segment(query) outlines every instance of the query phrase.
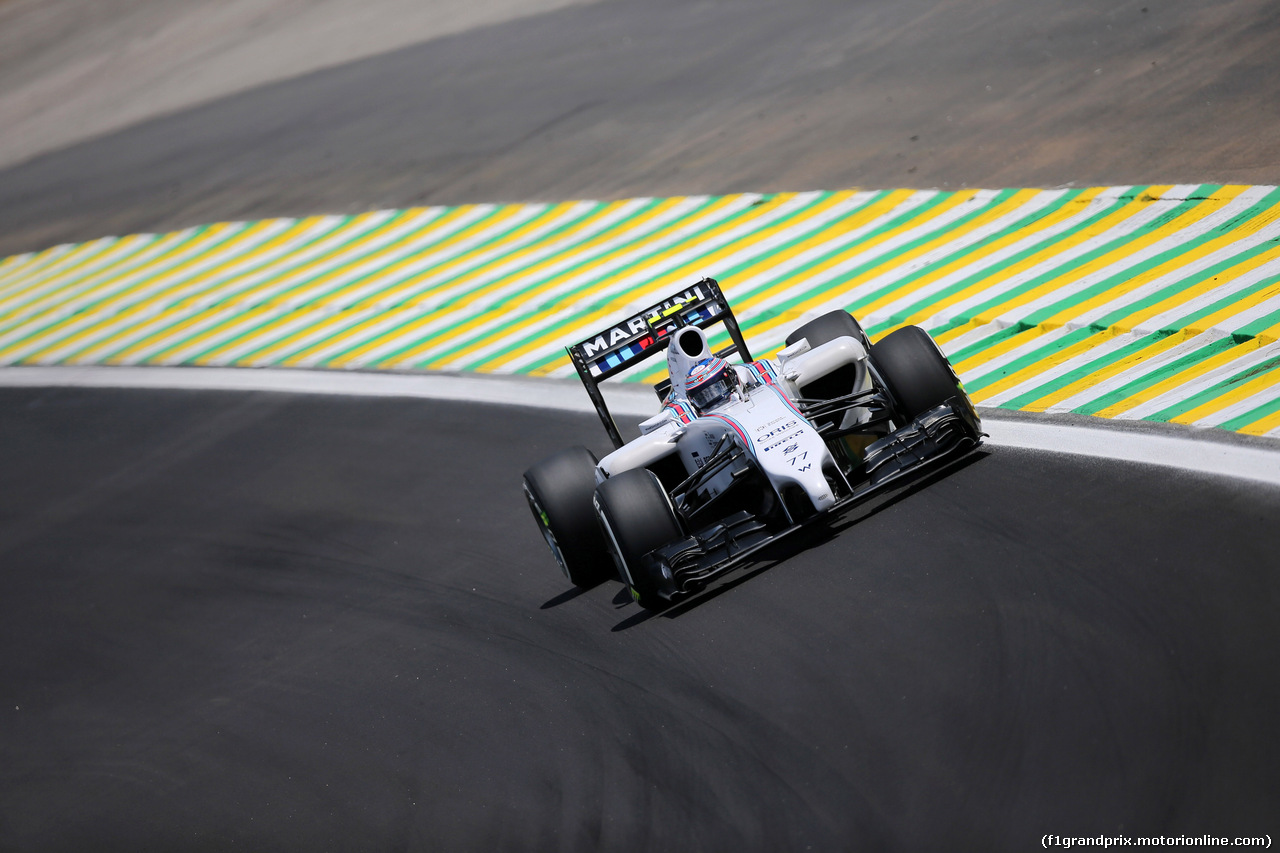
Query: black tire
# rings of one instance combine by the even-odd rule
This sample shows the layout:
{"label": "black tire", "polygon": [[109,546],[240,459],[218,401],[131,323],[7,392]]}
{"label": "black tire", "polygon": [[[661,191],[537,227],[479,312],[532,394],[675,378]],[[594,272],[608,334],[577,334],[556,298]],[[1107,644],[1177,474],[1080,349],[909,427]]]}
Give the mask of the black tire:
{"label": "black tire", "polygon": [[611,563],[593,506],[593,497],[596,486],[595,470],[597,461],[592,452],[581,446],[569,448],[541,461],[525,472],[523,480],[524,491],[535,520],[559,566],[571,583],[580,587],[594,586],[612,576]]}
{"label": "black tire", "polygon": [[684,534],[666,493],[657,476],[647,469],[635,469],[619,473],[598,486],[595,496],[595,504],[606,542],[633,597],[641,606],[650,609],[659,609],[670,602],[661,592],[674,592],[674,581],[640,559],[652,550],[682,538]]}
{"label": "black tire", "polygon": [[808,340],[811,347],[816,347],[843,336],[849,336],[862,343],[865,348],[870,349],[870,343],[864,331],[856,319],[846,311],[836,310],[820,316],[798,328],[785,338],[785,343],[788,347],[803,338]]}
{"label": "black tire", "polygon": [[872,345],[870,356],[874,367],[888,388],[906,422],[954,397],[967,398],[952,367],[930,336],[918,326],[904,326]]}

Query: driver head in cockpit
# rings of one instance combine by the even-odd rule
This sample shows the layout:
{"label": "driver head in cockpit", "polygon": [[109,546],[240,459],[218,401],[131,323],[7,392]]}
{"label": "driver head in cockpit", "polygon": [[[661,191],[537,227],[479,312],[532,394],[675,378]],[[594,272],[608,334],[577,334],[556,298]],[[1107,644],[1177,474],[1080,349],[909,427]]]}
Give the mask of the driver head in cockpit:
{"label": "driver head in cockpit", "polygon": [[740,385],[738,374],[729,363],[717,356],[701,361],[691,368],[685,383],[688,400],[700,411],[706,411],[724,402]]}

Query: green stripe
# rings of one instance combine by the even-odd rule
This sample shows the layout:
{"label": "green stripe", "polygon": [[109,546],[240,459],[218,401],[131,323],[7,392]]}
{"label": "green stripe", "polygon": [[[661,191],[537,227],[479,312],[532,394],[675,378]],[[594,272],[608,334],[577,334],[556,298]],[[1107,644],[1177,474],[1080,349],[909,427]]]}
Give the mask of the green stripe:
{"label": "green stripe", "polygon": [[[1037,328],[1041,323],[1058,314],[1115,288],[1118,283],[1122,283],[1201,245],[1210,237],[1201,235],[1153,257],[1129,266],[1087,288],[1073,288],[1054,304],[1032,312],[1014,324],[1015,334]],[[1005,342],[1010,338],[1009,329],[1005,329],[992,335],[987,336],[953,353],[953,358],[958,362],[962,362]],[[1049,275],[1036,278],[1036,286],[1049,281],[1057,275]],[[1013,363],[1019,370],[1031,364],[1028,358]],[[1103,254],[1103,249],[1087,254],[1096,258]],[[984,307],[976,310],[975,315],[981,314]],[[1025,292],[1030,289],[1025,287],[1018,290]],[[1015,294],[1009,294],[1007,298],[1016,298]]]}
{"label": "green stripe", "polygon": [[[780,217],[767,226],[767,230],[784,229],[797,218],[803,218],[813,207],[830,197],[829,193],[816,198],[812,203]],[[558,352],[531,363],[525,370],[531,372],[546,368],[566,358],[562,352]],[[763,249],[751,255],[749,260],[742,263],[739,267],[749,266],[786,249],[780,246],[773,249]],[[714,246],[703,254],[685,261],[685,265],[696,264],[699,259],[709,254],[722,250],[724,246]],[[831,227],[832,223],[824,225],[816,225],[804,234],[811,234]],[[865,209],[871,202],[853,208],[849,213]],[[735,298],[742,299],[747,295],[744,291],[735,291]],[[806,238],[801,237],[787,244],[792,245]],[[637,289],[647,286],[649,282],[637,285]],[[501,356],[490,356],[485,361],[490,361]],[[680,250],[674,247],[669,250],[673,253]],[[527,339],[536,339],[536,334]],[[724,276],[724,281],[728,282],[728,277]],[[726,287],[732,286],[726,283]]]}
{"label": "green stripe", "polygon": [[[615,234],[624,233],[632,227],[636,220],[660,204],[662,199],[649,199],[625,216],[597,231],[588,231],[576,237],[562,253],[571,255],[583,251],[582,246],[599,242],[582,260],[561,270],[546,272],[504,297],[508,301],[513,301],[560,275],[590,263],[600,255],[616,251],[618,246],[627,246],[644,242],[653,232],[667,229],[672,223],[651,222],[645,224],[635,237],[621,244],[613,244]],[[469,321],[477,312],[471,312],[452,319],[448,325],[410,339],[374,364],[390,360],[431,336],[443,335]],[[483,289],[489,291],[508,286],[511,280],[519,281],[523,272],[548,263],[549,257],[533,258],[515,269],[501,280],[487,283]],[[372,340],[377,340],[422,318],[414,313],[392,330],[388,330]],[[705,198],[689,213],[674,221],[682,221],[688,216],[697,214],[715,201],[711,198]],[[365,341],[355,346],[363,346],[370,341]],[[340,356],[334,355],[329,360]]]}
{"label": "green stripe", "polygon": [[[50,314],[82,295],[104,285],[109,285],[112,279],[121,277],[142,266],[156,262],[197,237],[208,225],[185,232],[174,232],[154,241],[147,242],[139,251],[129,254],[107,268],[96,272],[88,279],[69,289],[67,285],[53,288],[52,292],[57,292],[56,299],[42,308],[22,313],[23,306],[29,307],[31,303],[51,295],[50,288],[39,288],[28,295],[32,298],[19,305],[0,309],[0,314],[12,316],[13,322],[0,328],[0,336],[32,320]],[[146,253],[156,248],[164,249],[149,257],[145,257]],[[165,240],[172,241],[167,249],[162,247]]]}
{"label": "green stripe", "polygon": [[[388,327],[383,327],[349,343],[316,364],[327,365],[351,352],[379,339],[393,334],[403,328],[422,319],[422,314],[408,311],[400,322]],[[431,291],[445,289],[466,276],[484,277],[484,271],[503,264],[512,256],[529,251],[531,245],[536,247],[537,243],[522,242],[481,265],[444,279],[431,287]],[[539,242],[552,240],[605,211],[609,206],[604,203],[596,203],[592,207],[549,232],[536,238]],[[508,278],[516,277],[522,271],[547,261],[548,257],[544,256],[514,267],[500,278],[476,286],[468,295],[472,295],[503,286]],[[597,232],[588,232],[568,245],[576,246],[597,239],[624,223],[632,220],[642,212],[651,209],[657,200],[651,200],[648,204],[638,207],[627,216]],[[393,313],[422,296],[420,291],[387,308],[387,313]],[[323,348],[329,341],[307,343],[302,349]],[[344,324],[344,328],[356,325],[368,318],[363,314],[356,322]],[[277,359],[277,363],[292,355],[287,355]]]}
{"label": "green stripe", "polygon": [[[580,315],[595,310],[602,301],[607,301],[609,297],[601,297],[582,303],[577,301],[579,296],[590,292],[610,278],[626,275],[626,270],[634,267],[655,256],[679,251],[679,247],[696,240],[696,236],[736,223],[743,218],[760,214],[759,206],[749,206],[743,209],[725,212],[695,231],[666,247],[652,250],[631,261],[627,266],[593,276],[569,291],[554,297],[557,302],[569,302],[578,306]],[[415,362],[415,367],[428,367],[467,347],[478,337],[492,333],[486,329],[480,328],[465,333],[446,348]],[[661,231],[649,239],[655,242],[683,229],[688,221],[696,219],[715,199],[710,199],[694,213],[690,213],[662,227]],[[519,332],[521,325],[531,314],[536,313],[546,304],[546,300],[533,304],[519,314],[510,313],[511,327]],[[608,251],[608,255],[625,254],[625,250],[634,246],[643,247],[647,240],[632,240]],[[539,332],[509,342],[508,350],[519,346],[519,341],[539,337]],[[564,276],[588,265],[584,262],[550,277]],[[774,195],[760,199],[766,204],[780,197]],[[510,300],[518,305],[518,295]],[[388,356],[377,363],[381,363],[395,356]],[[412,347],[405,347],[397,352],[403,352]],[[480,365],[473,365],[471,369],[477,369]]]}
{"label": "green stripe", "polygon": [[1220,428],[1237,431],[1280,411],[1280,390],[1273,388],[1277,396],[1270,401],[1262,404],[1244,414],[1226,421],[1218,425]]}
{"label": "green stripe", "polygon": [[[1114,352],[1096,357],[1058,378],[1044,383],[999,405],[1003,408],[1018,409],[1074,383],[1090,375],[1128,358],[1189,326],[1201,317],[1212,315],[1223,308],[1275,283],[1280,277],[1260,280],[1252,286],[1230,295],[1195,311],[1173,324],[1167,324],[1160,329],[1147,334]],[[1091,325],[1091,329],[1101,333],[1111,326],[1105,320]],[[1205,275],[1212,277],[1213,270],[1207,270]]]}
{"label": "green stripe", "polygon": [[[345,217],[337,225],[318,237],[315,242],[325,241],[355,225],[351,233],[317,256],[287,260],[278,259],[266,265],[282,264],[278,274],[283,276],[296,269],[310,265],[323,266],[356,242],[386,229],[392,229],[409,212],[399,211],[382,222],[364,228],[360,217]],[[213,314],[228,307],[232,310],[243,311],[247,308],[235,302],[242,294],[255,292],[261,286],[261,282],[246,282],[240,287],[227,292],[219,299],[205,306],[196,305],[200,297],[182,299],[168,307],[179,308],[187,306],[190,310],[170,319],[169,322],[121,349],[137,346],[145,350],[147,341],[160,341],[173,329],[202,314]],[[162,363],[163,354],[210,330],[190,331],[186,336],[147,357],[143,363]],[[300,284],[305,284],[334,269],[330,266],[328,270],[320,271]],[[121,351],[116,349],[112,356]],[[357,257],[367,257],[368,253]]]}
{"label": "green stripe", "polygon": [[[390,267],[422,254],[435,250],[443,241],[455,239],[472,229],[479,228],[502,208],[495,204],[485,213],[466,225],[455,229],[419,247],[410,249],[400,254],[382,255],[386,248],[393,246],[403,246],[422,236],[422,231],[410,231],[395,240],[384,249],[376,250],[380,263],[373,269],[353,278],[344,280],[312,295],[311,303],[324,307],[324,300],[333,294],[376,276]],[[285,308],[246,330],[242,330],[226,338],[216,339],[202,350],[184,359],[184,364],[193,364],[218,349],[230,348],[268,326],[279,322],[282,317],[289,317],[298,313],[297,309]],[[328,273],[322,273],[271,297],[270,302],[258,301],[250,307],[267,307],[280,301],[288,294],[306,286]],[[292,332],[279,328],[276,332],[277,338]],[[441,217],[437,217],[433,222],[438,222]]]}
{"label": "green stripe", "polygon": [[[101,239],[78,245],[59,256],[45,268],[34,275],[29,271],[18,280],[19,283],[25,283],[30,293],[47,293],[51,285],[50,280],[65,276],[99,258],[106,251],[120,242],[119,238],[111,237]],[[17,295],[17,287],[14,292],[0,296],[0,304]],[[4,292],[14,282],[0,283],[0,295]],[[80,249],[85,250],[77,255]]]}
{"label": "green stripe", "polygon": [[[849,243],[843,243],[826,251],[793,270],[767,278],[750,291],[734,291],[734,298],[743,299],[767,289],[782,277],[801,279],[808,272],[830,260],[849,254],[856,254],[858,246],[923,219],[926,224],[932,219],[925,215],[951,196],[941,193],[937,193],[921,204],[888,220]],[[782,308],[772,307],[753,315],[751,319],[767,319],[776,316],[788,307],[810,298],[814,292],[834,286],[830,283],[823,283],[807,290],[784,303]],[[868,264],[860,265],[857,269],[874,268],[914,246],[930,240],[933,236],[926,236],[905,246],[879,256]],[[533,363],[526,369],[533,371],[545,368],[564,358],[558,353]],[[998,195],[990,201],[979,206],[978,212],[988,210]],[[935,234],[945,226],[940,225],[929,234]],[[756,261],[763,257],[768,257],[769,253],[763,253]],[[727,286],[732,287],[731,281]]]}
{"label": "green stripe", "polygon": [[[895,294],[909,292],[910,286],[922,278],[933,274],[940,268],[954,265],[972,255],[978,255],[992,245],[1015,236],[1021,231],[1044,219],[1053,216],[1072,203],[1083,190],[1072,190],[1057,200],[1024,215],[1005,227],[956,250],[934,263],[909,272],[875,291],[869,291],[845,305],[845,310],[855,313],[865,306]],[[937,293],[925,296],[900,311],[902,319],[876,325],[877,334],[900,324],[931,302],[935,301],[956,289],[955,284]],[[997,264],[1003,266],[1005,262],[980,257],[979,267],[963,281],[978,280],[990,274],[990,269]],[[1040,242],[1059,238],[1046,235]]]}
{"label": "green stripe", "polygon": [[1138,377],[1114,390],[1074,409],[1075,413],[1093,415],[1140,393],[1172,376],[1182,372],[1237,345],[1233,338],[1227,336],[1211,342],[1183,355],[1171,362],[1163,369],[1157,373]]}
{"label": "green stripe", "polygon": [[[385,313],[392,314],[407,307],[402,320],[388,327],[372,330],[350,342],[340,350],[329,355],[317,364],[327,364],[346,354],[422,319],[423,315],[413,304],[426,294],[448,289],[461,279],[472,276],[483,279],[488,271],[505,263],[513,256],[528,252],[540,242],[552,241],[606,211],[610,205],[596,202],[588,209],[564,222],[545,234],[519,242],[478,266],[464,268],[424,289],[413,291],[385,309]],[[548,256],[531,259],[514,267],[499,278],[475,285],[467,295],[480,294],[505,285],[507,280],[536,265],[547,261]],[[599,231],[585,233],[568,244],[575,247],[600,237],[656,205],[656,199],[638,207],[625,217]],[[335,333],[325,340],[304,343],[278,358],[275,363],[289,358],[295,353],[330,345]],[[363,323],[369,316],[367,312],[360,314],[341,327],[346,329]]]}
{"label": "green stripe", "polygon": [[[481,252],[519,230],[530,226],[551,215],[556,205],[548,204],[534,216],[514,222],[462,253],[443,258],[428,266],[401,276],[387,278],[381,287],[371,293],[361,296],[360,304],[375,303],[379,296],[415,277],[429,276],[431,272],[444,266],[457,264],[461,258],[465,270],[465,260],[468,254]],[[339,306],[337,310],[352,315],[346,322],[335,328],[330,337],[368,318],[370,309],[353,304]],[[393,311],[424,292],[431,292],[447,285],[442,281],[405,294],[395,304],[384,310]],[[334,312],[323,312],[323,316],[307,326],[291,329],[286,335],[305,335],[311,330],[332,319]],[[266,364],[277,364],[298,350],[315,346],[316,342],[300,342]],[[278,338],[272,338],[252,350],[237,357],[237,361],[249,360],[256,354],[274,345]],[[444,281],[454,281],[465,273],[459,272]],[[518,244],[500,256],[505,257],[517,250]],[[307,313],[307,309],[292,312],[294,316]],[[463,232],[457,232],[451,237],[457,239]],[[351,287],[356,282],[349,282],[343,289]]]}
{"label": "green stripe", "polygon": [[[261,307],[268,308],[300,290],[310,286],[320,279],[336,272],[341,273],[348,265],[359,264],[370,258],[379,256],[384,252],[392,252],[406,243],[422,236],[422,231],[410,229],[381,247],[370,246],[343,262],[341,266],[325,266],[324,262],[341,254],[352,244],[395,229],[409,211],[401,211],[393,218],[369,230],[355,234],[349,239],[317,259],[310,260],[306,264],[319,266],[313,274],[282,290],[241,303],[228,300],[210,307],[214,312],[225,305],[233,313],[227,320],[189,334],[149,356],[148,363],[159,363],[172,351],[183,347],[196,338],[216,333],[243,320],[248,312]],[[444,208],[442,214],[428,221],[437,222],[457,208]],[[191,363],[210,349],[206,348],[199,355],[185,359],[181,363]],[[384,266],[398,261],[401,256],[396,256],[391,260],[386,261]],[[339,289],[346,285],[341,283],[330,290]],[[231,340],[239,339],[243,334],[234,336]],[[278,320],[281,313],[274,315]],[[369,239],[376,244],[376,239]]]}
{"label": "green stripe", "polygon": [[[1138,277],[1221,238],[1220,226],[1216,226],[1207,232],[1189,240],[1179,242],[1175,247],[1159,253],[1112,275],[1085,289],[1073,290],[1054,303],[1033,312],[1023,319],[1029,324],[1038,325],[1052,317],[1114,289],[1120,284]],[[1244,222],[1266,212],[1270,206],[1280,200],[1280,190],[1270,194],[1235,217],[1233,221]],[[1157,301],[1154,297],[1113,312],[1113,316],[1122,317],[1131,314],[1145,304],[1153,304]],[[1266,245],[1254,248],[1253,253],[1264,251]],[[1246,258],[1251,252],[1245,251],[1241,255]],[[1231,262],[1238,264],[1239,257]]]}
{"label": "green stripe", "polygon": [[[1031,270],[1043,263],[1052,264],[1040,274],[1017,285],[1013,285],[942,324],[929,326],[929,331],[936,336],[965,325],[986,311],[998,308],[1056,278],[1063,276],[1124,245],[1139,235],[1150,231],[1150,222],[1135,228],[1075,257],[1056,262],[1051,253],[1057,245],[1094,228],[1101,220],[1114,216],[1130,204],[1145,198],[1147,187],[1135,187],[1132,193],[1120,196],[1116,200],[1068,231],[1054,236],[1045,244],[1037,244],[1009,259],[1002,267],[1010,267],[1041,254],[1047,254],[1044,260],[1032,265]],[[934,297],[934,301],[939,301],[979,283],[985,278],[991,275],[991,271],[981,271]],[[1136,211],[1103,233],[1126,226],[1131,218],[1143,211]],[[879,323],[869,332],[877,334],[890,328],[890,324]],[[902,313],[903,319],[922,307],[913,307],[910,312]],[[1178,204],[1179,209],[1186,205],[1185,201]]]}
{"label": "green stripe", "polygon": [[[1095,336],[1097,333],[1091,326],[1071,331],[1061,337],[1052,338],[1041,346],[1037,347],[1024,356],[1004,365],[994,368],[983,374],[966,373],[964,380],[965,386],[970,393],[980,390],[1024,369],[1026,365],[1034,360],[1045,359],[1057,354],[1060,350],[1072,347],[1079,343]],[[1035,328],[1024,328],[1017,334],[1022,334]]]}
{"label": "green stripe", "polygon": [[[159,315],[146,319],[150,329],[141,337],[126,337],[113,347],[105,350],[98,356],[98,360],[109,361],[121,352],[141,345],[146,341],[162,335],[168,330],[195,316],[215,310],[216,305],[225,303],[225,299],[198,308],[196,304],[200,297],[188,297],[160,305],[161,313],[189,304],[193,310],[187,311],[177,317],[163,318]],[[320,230],[310,238],[291,249],[288,255],[262,260],[233,275],[224,270],[210,282],[210,289],[244,278],[248,278],[274,266],[282,265],[281,271],[293,268],[306,261],[299,260],[288,266],[288,259],[303,253],[310,247],[329,238],[351,224],[355,217],[348,216],[337,219],[330,227]],[[84,346],[65,359],[78,358],[84,352],[103,346],[103,341],[98,341]],[[282,239],[293,229],[303,225],[304,220],[297,220],[290,227],[271,239]],[[243,292],[258,286],[260,282],[244,283],[236,292]],[[240,260],[234,257],[228,259],[228,265]],[[357,234],[349,238],[345,243],[358,238]]]}
{"label": "green stripe", "polygon": [[[887,320],[867,325],[868,334],[878,336],[906,322],[914,316],[981,283],[1001,270],[1011,268],[1051,251],[1059,245],[1097,226],[1100,221],[1114,215],[1125,206],[1133,202],[1140,191],[1145,192],[1144,187],[1136,187],[1129,193],[1106,199],[1094,198],[1081,202],[1076,195],[1066,204],[1081,204],[1086,212],[1095,205],[1098,209],[1061,231],[1054,231],[1052,226],[1044,232],[1035,234],[1033,242],[994,265],[985,265],[941,290],[896,310]],[[943,326],[937,327],[934,335],[969,322],[971,312],[958,316]],[[1059,212],[1061,207],[1046,212],[1046,216]],[[1066,217],[1076,216],[1078,212]]]}
{"label": "green stripe", "polygon": [[[24,336],[4,345],[0,348],[6,349],[26,343],[70,319],[91,313],[93,307],[104,303],[123,292],[129,292],[135,287],[142,285],[147,279],[132,285],[127,285],[100,298],[75,309],[70,318],[64,317],[50,319],[47,323],[34,329],[28,329]],[[159,263],[167,258],[171,266],[167,268],[161,267],[162,272],[190,258],[172,257],[212,226],[200,226],[191,231],[185,238],[179,240],[171,247],[145,262],[148,265]],[[0,335],[6,334],[13,329],[28,324],[33,317],[19,319],[7,327],[0,329]],[[33,318],[48,317],[49,314],[64,306],[73,298],[65,299],[54,308],[39,312]],[[75,295],[94,289],[88,287],[83,289]],[[53,339],[56,341],[67,337],[63,335]],[[110,283],[99,281],[98,285]]]}
{"label": "green stripe", "polygon": [[[169,283],[159,293],[145,294],[139,299],[126,303],[107,313],[96,323],[78,330],[76,335],[88,335],[87,339],[77,348],[61,356],[60,363],[68,363],[80,358],[83,354],[102,346],[104,342],[120,335],[119,323],[123,314],[139,305],[155,309],[159,312],[166,310],[171,303],[168,296],[174,289],[181,289],[188,286],[192,276],[188,275]],[[242,253],[251,253],[274,240],[281,238],[299,225],[299,220],[294,220],[290,225],[273,235],[264,236],[249,246],[238,250],[212,269],[219,271],[204,283],[203,287],[212,287],[215,283],[226,279],[225,267],[238,261]],[[134,318],[139,325],[144,325],[155,317],[151,316]],[[212,271],[207,269],[196,276],[209,275]]]}
{"label": "green stripe", "polygon": [[[587,294],[611,278],[626,277],[629,271],[663,255],[676,254],[698,245],[700,236],[717,229],[731,229],[754,218],[766,218],[779,207],[788,203],[791,199],[780,200],[780,195],[771,195],[764,202],[778,202],[771,206],[753,205],[730,213],[724,217],[684,236],[669,245],[642,254],[623,267],[598,275],[561,298],[573,301],[581,307],[580,314],[589,314],[603,309],[617,297],[612,294],[601,294],[576,303],[577,296]],[[524,333],[521,327],[520,320],[516,320],[517,338],[508,337],[506,347],[469,364],[469,369],[478,370],[533,341],[543,339],[547,334],[540,330]],[[448,359],[457,352],[468,347],[484,330],[473,330],[463,341],[457,342],[447,350],[415,363],[417,367],[430,367]],[[805,204],[771,222],[768,228],[776,227],[810,209],[828,197],[829,193],[817,194]],[[694,263],[697,259],[720,250],[724,243],[711,246],[685,263]],[[637,284],[631,289],[638,290],[647,287],[652,279]],[[528,317],[531,312],[525,312],[521,317]]]}
{"label": "green stripe", "polygon": [[[938,193],[924,203],[889,220],[867,233],[851,244],[834,249],[814,259],[787,275],[803,280],[805,274],[828,261],[847,255],[856,257],[862,244],[872,242],[894,231],[919,225],[928,226],[936,222],[931,212],[950,198],[952,194]],[[883,265],[906,252],[933,239],[948,226],[938,222],[927,234],[896,248],[880,254],[866,263],[860,264],[834,278],[805,289],[802,293],[752,315],[751,319],[768,320],[785,313],[794,306],[810,299],[815,292],[836,289],[839,284],[866,271]],[[961,218],[966,219],[975,213],[987,210],[995,200],[976,206],[977,210]],[[777,281],[776,277],[764,283],[757,292]]]}
{"label": "green stripe", "polygon": [[[158,305],[163,308],[165,295],[189,285],[190,280],[209,274],[210,270],[190,270],[156,289],[156,281],[141,282],[116,292],[103,301],[110,303],[110,307],[95,321],[85,326],[72,330],[70,334],[61,338],[87,336],[87,342],[82,344],[71,354],[65,354],[58,359],[58,363],[68,363],[76,354],[97,345],[119,325],[122,315],[140,306]],[[234,230],[229,229],[227,234],[197,253],[181,260],[183,265],[200,264],[211,255],[227,251],[224,244],[243,237],[262,223],[253,222]],[[254,252],[290,229],[285,228],[275,234],[263,233],[255,235],[251,243],[238,249],[226,259],[212,269],[217,269],[243,253]],[[40,351],[63,345],[57,343],[44,345]]]}
{"label": "green stripe", "polygon": [[1201,391],[1151,415],[1147,416],[1143,419],[1166,422],[1209,402],[1233,390],[1233,388],[1258,376],[1280,367],[1280,354],[1257,365],[1237,371]]}

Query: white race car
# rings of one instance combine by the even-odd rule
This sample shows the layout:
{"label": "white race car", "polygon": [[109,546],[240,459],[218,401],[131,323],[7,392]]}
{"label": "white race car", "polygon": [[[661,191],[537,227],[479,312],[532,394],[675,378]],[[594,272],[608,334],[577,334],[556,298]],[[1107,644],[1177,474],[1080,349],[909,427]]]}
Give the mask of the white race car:
{"label": "white race car", "polygon": [[[873,345],[850,313],[835,310],[795,329],[775,359],[753,360],[730,307],[714,279],[703,279],[693,287],[643,311],[624,322],[567,349],[616,449],[599,461],[586,447],[572,447],[539,462],[524,473],[524,492],[540,530],[566,577],[577,586],[592,586],[610,578],[620,579],[643,607],[657,609],[703,588],[711,578],[735,567],[755,551],[810,522],[869,497],[906,474],[974,449],[983,437],[978,416],[944,355],[925,331],[915,326],[901,327]],[[640,436],[624,443],[597,384],[665,349],[670,377],[657,387],[662,411],[640,424]],[[713,354],[704,328],[723,322],[733,344]]]}

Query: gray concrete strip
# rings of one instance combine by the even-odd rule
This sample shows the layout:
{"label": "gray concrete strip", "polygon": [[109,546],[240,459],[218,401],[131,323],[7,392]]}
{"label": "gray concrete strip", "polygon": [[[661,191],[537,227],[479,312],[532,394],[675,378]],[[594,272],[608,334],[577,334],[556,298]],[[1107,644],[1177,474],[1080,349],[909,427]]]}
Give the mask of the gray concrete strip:
{"label": "gray concrete strip", "polygon": [[[572,412],[591,412],[594,408],[577,381],[521,377],[447,374],[409,374],[279,369],[51,366],[0,369],[0,387],[77,387],[255,391],[383,397],[420,398],[523,406]],[[981,413],[990,444],[1162,466],[1181,470],[1280,485],[1280,449],[1271,442],[1239,443],[1231,433],[1187,428],[1153,432],[1094,418],[1087,424],[1061,422],[1062,418],[1036,418],[984,408]],[[658,403],[650,387],[607,384],[602,387],[615,417],[642,418],[657,413]]]}
{"label": "gray concrete strip", "polygon": [[75,0],[13,0],[0,4],[0,162],[4,166],[145,120],[254,88],[426,41],[593,0],[98,0],[90,5]]}

